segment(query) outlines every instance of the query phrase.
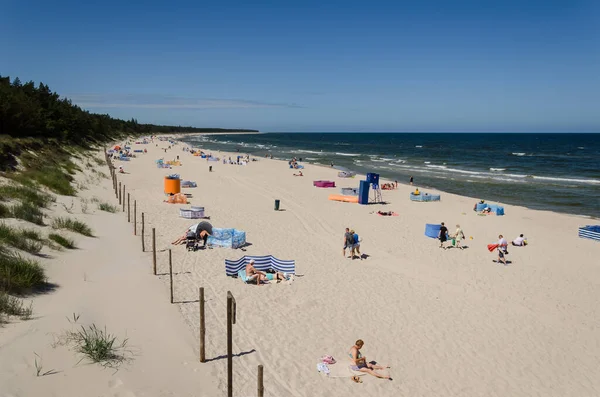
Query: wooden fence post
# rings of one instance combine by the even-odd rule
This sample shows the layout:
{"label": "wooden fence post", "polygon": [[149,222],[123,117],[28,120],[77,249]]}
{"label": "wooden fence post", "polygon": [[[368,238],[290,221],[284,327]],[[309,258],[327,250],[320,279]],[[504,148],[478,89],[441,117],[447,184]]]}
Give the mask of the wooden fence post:
{"label": "wooden fence post", "polygon": [[236,303],[235,299],[229,290],[227,293],[227,355],[228,393],[228,397],[233,397],[233,379],[232,356],[233,358],[232,349],[232,326],[236,321]]}
{"label": "wooden fence post", "polygon": [[152,228],[152,240],[153,260],[153,272],[155,276],[157,273],[156,253],[156,243],[155,232],[155,228]]}
{"label": "wooden fence post", "polygon": [[142,212],[141,217],[142,215],[141,237],[142,247],[142,251],[145,252],[145,243],[144,239],[145,227],[144,217],[144,213]]}
{"label": "wooden fence post", "polygon": [[119,182],[118,187],[118,200],[120,206],[121,204],[121,184],[123,183]]}
{"label": "wooden fence post", "polygon": [[125,212],[125,199],[126,185],[123,185],[122,202],[122,211]]}
{"label": "wooden fence post", "polygon": [[130,215],[130,195],[131,194],[127,193],[127,214],[128,222],[129,224],[131,220]]}
{"label": "wooden fence post", "polygon": [[137,202],[138,201],[134,200],[134,218],[133,216],[134,224],[134,236],[137,235]]}
{"label": "wooden fence post", "polygon": [[168,250],[169,254],[169,265],[170,285],[170,299],[172,305],[174,303],[173,292],[173,282],[172,263],[172,254],[171,249]]}
{"label": "wooden fence post", "polygon": [[264,397],[264,393],[263,376],[263,365],[258,365],[258,380],[257,384],[258,392],[258,397]]}
{"label": "wooden fence post", "polygon": [[201,363],[205,362],[205,327],[204,296],[204,288],[200,286],[199,291],[199,311],[200,315],[199,350],[199,358]]}

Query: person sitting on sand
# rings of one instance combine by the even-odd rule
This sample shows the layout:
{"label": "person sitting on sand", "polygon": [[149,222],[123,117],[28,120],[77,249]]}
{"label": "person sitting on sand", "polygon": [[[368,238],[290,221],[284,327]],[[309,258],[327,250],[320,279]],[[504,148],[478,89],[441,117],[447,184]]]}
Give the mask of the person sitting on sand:
{"label": "person sitting on sand", "polygon": [[275,279],[277,282],[287,280],[284,274],[280,272],[272,273],[267,273],[257,270],[254,266],[255,261],[252,258],[246,265],[246,274],[249,281],[256,281],[256,285],[260,285],[261,281],[269,280],[270,281]]}
{"label": "person sitting on sand", "polygon": [[350,358],[352,363],[350,367],[353,370],[367,373],[379,378],[393,380],[389,375],[385,375],[377,372],[374,370],[381,370],[386,369],[391,367],[387,366],[382,366],[378,365],[374,362],[367,362],[365,357],[362,356],[360,350],[364,345],[364,341],[359,338],[351,348],[348,354]]}
{"label": "person sitting on sand", "polygon": [[292,175],[297,176],[303,176],[302,170],[301,172],[300,170],[298,174],[293,173],[295,174]]}
{"label": "person sitting on sand", "polygon": [[118,172],[120,173],[124,173],[124,171],[123,166],[119,166],[119,168]]}
{"label": "person sitting on sand", "polygon": [[419,195],[420,193],[419,189],[417,187],[415,191],[413,194],[415,195]]}
{"label": "person sitting on sand", "polygon": [[382,216],[393,216],[393,212],[391,211],[386,212],[382,211],[378,211],[377,213]]}
{"label": "person sitting on sand", "polygon": [[512,241],[512,245],[515,246],[526,246],[527,244],[527,240],[525,239],[523,234],[520,234],[520,236],[516,238],[516,239]]}

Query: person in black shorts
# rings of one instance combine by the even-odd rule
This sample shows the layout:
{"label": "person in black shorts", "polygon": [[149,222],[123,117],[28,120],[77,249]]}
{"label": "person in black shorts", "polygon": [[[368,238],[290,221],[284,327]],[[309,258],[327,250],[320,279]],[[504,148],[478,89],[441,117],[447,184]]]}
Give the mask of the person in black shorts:
{"label": "person in black shorts", "polygon": [[444,242],[447,241],[447,237],[448,229],[445,227],[444,222],[442,222],[438,236],[438,238],[440,242],[440,248],[442,248],[446,249],[446,247],[444,247]]}
{"label": "person in black shorts", "polygon": [[410,185],[413,185],[413,176],[410,176]]}

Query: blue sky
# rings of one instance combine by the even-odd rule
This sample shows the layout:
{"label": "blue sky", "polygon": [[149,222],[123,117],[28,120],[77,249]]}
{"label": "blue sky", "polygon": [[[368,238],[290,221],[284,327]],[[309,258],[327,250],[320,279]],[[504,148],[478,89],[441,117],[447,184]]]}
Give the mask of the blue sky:
{"label": "blue sky", "polygon": [[0,1],[0,74],[42,82],[86,109],[126,119],[134,117],[143,122],[204,127],[254,128],[266,131],[600,131],[600,1],[484,1],[324,1],[218,2],[188,1],[106,1],[93,4],[83,1]]}

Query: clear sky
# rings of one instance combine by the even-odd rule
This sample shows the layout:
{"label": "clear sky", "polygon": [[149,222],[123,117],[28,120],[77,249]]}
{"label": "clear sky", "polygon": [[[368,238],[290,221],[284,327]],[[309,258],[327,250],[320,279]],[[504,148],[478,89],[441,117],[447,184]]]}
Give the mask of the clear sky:
{"label": "clear sky", "polygon": [[373,1],[144,1],[54,1],[0,0],[0,74],[49,84],[51,88],[89,110],[127,119],[133,117],[142,122],[206,127],[245,128],[276,131],[600,131],[600,1],[457,0]]}

